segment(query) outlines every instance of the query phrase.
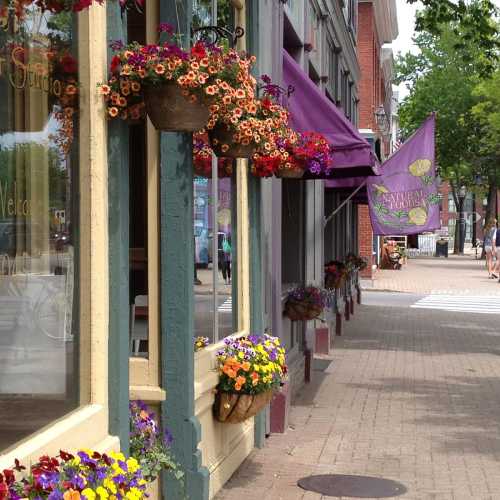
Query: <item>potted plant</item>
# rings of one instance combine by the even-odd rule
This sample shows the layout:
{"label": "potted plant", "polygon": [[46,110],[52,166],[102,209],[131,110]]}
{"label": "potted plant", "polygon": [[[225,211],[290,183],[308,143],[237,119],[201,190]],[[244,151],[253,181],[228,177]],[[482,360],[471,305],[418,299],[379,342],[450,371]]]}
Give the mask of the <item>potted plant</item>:
{"label": "potted plant", "polygon": [[327,177],[331,175],[333,167],[333,155],[332,148],[322,134],[315,132],[299,132],[293,141],[288,141],[285,145],[290,157],[289,165],[284,164],[278,173],[278,177],[302,177],[307,170],[312,176]]}
{"label": "potted plant", "polygon": [[[111,61],[110,80],[113,76],[119,80],[123,78],[139,83],[144,100],[146,111],[156,129],[167,131],[181,131],[192,132],[201,130],[207,125],[210,115],[216,112],[213,108],[209,111],[209,106],[219,98],[223,99],[226,94],[226,88],[245,93],[245,85],[252,87],[253,78],[249,74],[250,65],[254,59],[239,55],[236,51],[198,40],[190,50],[185,50],[174,41],[176,37],[171,26],[161,23],[158,31],[169,39],[165,43],[142,45],[136,42],[125,45],[115,41],[111,46],[115,54]],[[120,115],[120,107],[115,105],[107,108],[111,118]],[[124,108],[128,105],[128,101],[121,100]],[[112,87],[109,81],[107,87]]]}
{"label": "potted plant", "polygon": [[56,457],[42,456],[28,468],[20,464],[16,458],[14,468],[4,470],[0,475],[0,498],[7,500],[17,500],[23,498],[47,500],[94,500],[98,498],[125,498],[140,500],[146,497],[146,491],[147,481],[144,476],[139,462],[133,457],[127,459],[122,453],[114,452],[103,454],[90,450],[81,450],[74,454],[62,451]]}
{"label": "potted plant", "polygon": [[264,408],[271,400],[274,393],[283,382],[287,372],[285,351],[278,338],[265,334],[261,336],[256,335],[234,338],[228,338],[224,340],[224,348],[217,352],[217,363],[219,374],[219,382],[214,404],[214,416],[219,422],[228,423],[238,423],[254,416]]}
{"label": "potted plant", "polygon": [[329,261],[325,266],[325,289],[339,289],[345,284],[346,274],[346,269],[345,265],[341,262],[337,261]]}
{"label": "potted plant", "polygon": [[[195,134],[193,138],[193,163],[195,175],[199,177],[212,178],[212,162],[213,152],[208,143],[206,134]],[[217,158],[218,172],[218,178],[231,177],[233,170],[233,160],[229,158]]]}
{"label": "potted plant", "polygon": [[354,269],[355,270],[363,270],[367,267],[367,263],[366,260],[359,256],[353,253],[349,253],[346,258],[346,262],[350,264]]}
{"label": "potted plant", "polygon": [[329,307],[331,299],[330,295],[326,290],[313,286],[298,286],[288,292],[285,305],[285,315],[293,321],[306,321],[318,318],[322,313],[325,307]]}
{"label": "potted plant", "polygon": [[[272,152],[275,147],[274,141],[275,135],[287,128],[289,115],[287,110],[279,104],[275,93],[265,90],[272,86],[265,86],[262,99],[255,97],[255,80],[249,73],[240,77],[239,88],[231,88],[228,84],[224,85],[224,92],[211,107],[212,113],[207,127],[212,146],[217,155],[235,158],[251,158],[258,149],[262,155],[267,155]],[[256,58],[251,58],[252,63]]]}
{"label": "potted plant", "polygon": [[146,404],[141,401],[131,401],[129,405],[130,421],[130,454],[138,463],[142,471],[142,475],[147,482],[153,482],[159,475],[161,471],[166,471],[170,473],[178,480],[183,482],[184,473],[180,469],[178,463],[174,461],[170,449],[173,439],[168,429],[162,430],[157,421],[156,415],[150,410]]}

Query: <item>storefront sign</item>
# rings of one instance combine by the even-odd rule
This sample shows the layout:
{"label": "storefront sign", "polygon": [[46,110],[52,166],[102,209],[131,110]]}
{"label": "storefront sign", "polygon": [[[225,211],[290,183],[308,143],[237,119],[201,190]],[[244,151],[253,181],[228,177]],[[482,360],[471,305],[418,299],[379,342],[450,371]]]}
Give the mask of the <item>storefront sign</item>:
{"label": "storefront sign", "polygon": [[2,218],[14,216],[27,216],[31,214],[31,209],[29,201],[18,197],[17,183],[15,181],[10,188],[6,181],[0,180],[0,214]]}
{"label": "storefront sign", "polygon": [[367,191],[373,230],[375,235],[405,235],[416,234],[440,228],[439,207],[440,200],[437,190],[434,160],[435,156],[435,115],[433,114],[424,123],[411,138],[404,143],[397,152],[382,165],[382,175],[367,178]]}

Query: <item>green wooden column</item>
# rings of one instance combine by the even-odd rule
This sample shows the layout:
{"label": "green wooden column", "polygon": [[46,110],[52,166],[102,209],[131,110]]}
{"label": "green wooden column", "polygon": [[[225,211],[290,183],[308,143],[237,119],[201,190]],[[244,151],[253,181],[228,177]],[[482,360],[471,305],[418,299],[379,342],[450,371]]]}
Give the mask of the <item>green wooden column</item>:
{"label": "green wooden column", "polygon": [[[264,327],[263,312],[262,253],[261,236],[262,232],[261,219],[261,180],[250,175],[248,186],[249,191],[248,195],[249,203],[250,233],[249,237],[250,245],[250,302],[251,314],[250,323],[252,333],[262,333]],[[259,2],[246,2],[247,28],[247,44],[249,53],[259,56]],[[262,448],[265,442],[266,422],[266,412],[261,412],[255,417],[254,426],[254,443],[256,447]]]}
{"label": "green wooden column", "polygon": [[[201,427],[195,415],[194,388],[194,351],[193,344],[194,322],[194,282],[193,192],[192,133],[161,133],[160,145],[161,166],[160,175],[160,241],[161,271],[160,275],[162,384],[167,393],[167,399],[162,405],[162,420],[171,430],[174,438],[173,451],[176,459],[181,465],[185,473],[185,493],[180,487],[179,483],[166,474],[163,483],[163,495],[170,500],[184,499],[187,495],[190,500],[207,500],[209,491],[209,472],[201,463],[201,454],[197,447],[201,437]],[[191,0],[160,0],[160,20],[173,26],[181,33],[189,33],[191,23],[192,5]]]}
{"label": "green wooden column", "polygon": [[[128,149],[129,145],[128,126],[121,120],[110,121],[108,128],[108,169],[109,235],[109,337],[108,345],[109,357],[108,369],[109,373],[108,385],[109,389],[109,417],[110,433],[119,436],[122,452],[129,453],[129,418],[128,414],[129,394],[129,230],[129,202]],[[118,2],[108,2],[106,6],[107,10],[107,40],[126,39],[126,14],[122,17]]]}

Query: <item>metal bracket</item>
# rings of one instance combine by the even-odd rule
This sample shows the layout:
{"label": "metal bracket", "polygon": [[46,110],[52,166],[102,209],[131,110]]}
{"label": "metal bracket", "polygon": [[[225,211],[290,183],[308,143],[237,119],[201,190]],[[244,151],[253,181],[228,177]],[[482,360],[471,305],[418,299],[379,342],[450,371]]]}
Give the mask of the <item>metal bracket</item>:
{"label": "metal bracket", "polygon": [[234,32],[225,27],[217,26],[208,26],[195,29],[191,28],[191,35],[193,39],[197,36],[197,41],[205,41],[209,45],[217,45],[222,37],[229,41],[231,48],[236,44],[237,40],[243,36],[245,32],[242,27],[236,27]]}

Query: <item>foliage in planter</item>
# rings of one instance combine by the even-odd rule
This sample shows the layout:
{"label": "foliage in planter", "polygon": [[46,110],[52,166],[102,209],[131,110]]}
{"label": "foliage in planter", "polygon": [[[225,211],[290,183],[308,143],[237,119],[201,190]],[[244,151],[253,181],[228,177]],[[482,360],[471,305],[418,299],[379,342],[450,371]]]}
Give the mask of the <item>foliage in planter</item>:
{"label": "foliage in planter", "polygon": [[210,339],[207,337],[202,336],[198,336],[194,338],[194,351],[196,352],[201,350],[208,346],[210,343]]}
{"label": "foliage in planter", "polygon": [[[276,149],[275,140],[278,136],[285,136],[288,127],[289,113],[279,102],[275,94],[268,90],[271,86],[264,86],[263,98],[256,98],[255,93],[255,79],[249,74],[243,81],[239,81],[239,88],[231,87],[227,82],[223,82],[221,86],[224,92],[218,97],[210,107],[211,116],[207,126],[208,132],[213,131],[211,139],[214,147],[223,154],[229,151],[232,145],[251,146],[260,151],[263,156],[268,155]],[[252,56],[250,61],[254,62],[256,58]]]}
{"label": "foliage in planter", "polygon": [[[222,46],[199,41],[189,50],[185,50],[175,42],[176,37],[171,26],[161,23],[158,31],[169,38],[164,43],[144,45],[134,42],[125,45],[120,41],[114,41],[111,45],[114,55],[111,62],[108,85],[101,85],[101,91],[105,96],[109,96],[113,84],[121,88],[121,80],[137,82],[141,85],[137,92],[142,92],[145,87],[158,86],[169,82],[179,86],[187,102],[204,102],[208,104],[218,99],[222,101],[228,92],[233,91],[239,96],[252,96],[256,80],[249,74],[249,68],[256,58],[240,54],[234,50]],[[128,99],[112,102],[107,98],[108,114],[113,118],[121,115],[131,104]],[[112,77],[118,81],[112,82]]]}
{"label": "foliage in planter", "polygon": [[278,338],[266,334],[261,335],[249,335],[244,337],[228,338],[224,340],[225,347],[217,352],[217,362],[219,374],[219,382],[217,389],[224,392],[254,395],[278,389],[286,377],[287,371],[285,349],[281,346]]}
{"label": "foliage in planter", "polygon": [[140,465],[145,479],[150,482],[154,481],[163,469],[173,474],[176,479],[183,481],[184,473],[179,469],[179,465],[173,460],[170,450],[170,446],[172,442],[172,437],[167,428],[163,432],[157,422],[155,414],[141,401],[131,401],[129,406],[130,414],[130,450],[131,456],[135,458]]}
{"label": "foliage in planter", "polygon": [[336,261],[329,261],[325,266],[325,288],[330,289],[337,289],[341,287],[344,283],[347,276],[347,270],[343,262]]}
{"label": "foliage in planter", "polygon": [[[79,12],[88,8],[94,3],[94,0],[8,0],[0,6],[0,25],[7,24],[8,17],[11,15],[16,19],[16,23],[22,21],[26,18],[28,10],[33,6],[38,7],[43,13],[48,12],[54,14],[58,14],[62,12]],[[95,0],[95,2],[101,5],[105,2],[102,0]]]}
{"label": "foliage in planter", "polygon": [[332,303],[332,294],[327,290],[310,285],[306,286],[299,286],[289,291],[287,295],[285,306],[285,313],[292,321],[303,320],[311,320],[317,318],[323,311],[326,307],[330,307]]}
{"label": "foliage in planter", "polygon": [[[213,151],[209,146],[206,134],[195,134],[193,137],[193,162],[195,174],[196,176],[210,178],[212,177],[212,163]],[[233,169],[233,160],[229,158],[217,158],[218,172],[218,178],[229,177],[232,175]]]}
{"label": "foliage in planter", "polygon": [[290,156],[289,150],[289,146],[297,141],[298,134],[289,127],[285,127],[270,135],[268,141],[271,145],[271,150],[267,151],[260,149],[254,154],[251,169],[251,173],[258,177],[269,177],[277,174],[284,169],[291,170],[296,168],[293,157]]}
{"label": "foliage in planter", "polygon": [[74,455],[61,450],[57,457],[42,456],[27,469],[16,459],[14,468],[4,470],[0,477],[0,500],[18,500],[22,498],[27,498],[35,500],[77,500],[82,499],[89,500],[113,498],[119,499],[140,500],[144,498],[147,483],[138,460],[132,457],[127,459],[122,453],[114,452],[103,454],[90,450],[80,450]]}
{"label": "foliage in planter", "polygon": [[312,175],[323,176],[327,176],[331,175],[333,167],[333,151],[326,139],[322,134],[310,131],[298,133],[298,140],[289,144],[290,154],[293,158],[296,165],[300,165],[304,170],[309,171]]}
{"label": "foliage in planter", "polygon": [[356,270],[364,270],[367,266],[367,261],[361,257],[353,253],[349,253],[346,258],[346,263],[349,263]]}

